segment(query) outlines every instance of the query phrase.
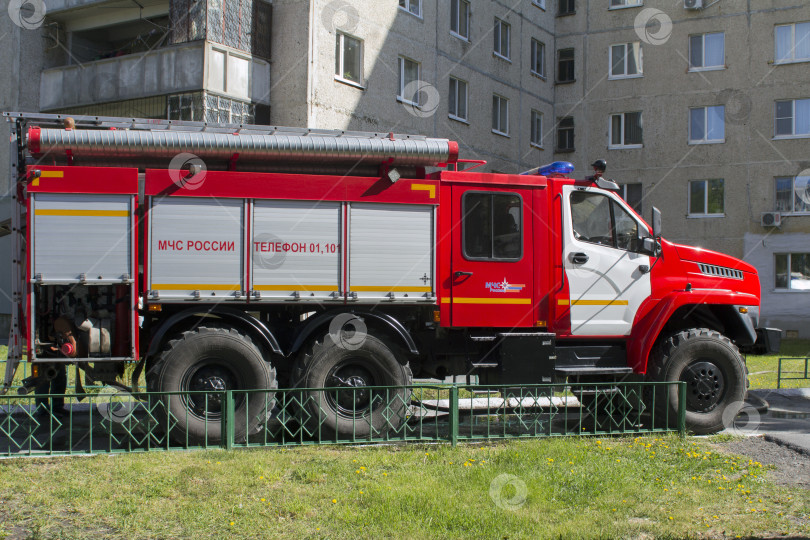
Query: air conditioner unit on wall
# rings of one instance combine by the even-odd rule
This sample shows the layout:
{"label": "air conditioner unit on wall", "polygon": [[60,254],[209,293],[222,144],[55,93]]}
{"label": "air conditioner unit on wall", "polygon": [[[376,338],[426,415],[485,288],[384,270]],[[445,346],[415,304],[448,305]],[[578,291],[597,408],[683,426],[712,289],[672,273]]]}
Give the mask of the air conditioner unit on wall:
{"label": "air conditioner unit on wall", "polygon": [[761,225],[764,227],[781,227],[781,213],[777,212],[763,212],[761,215]]}
{"label": "air conditioner unit on wall", "polygon": [[683,4],[685,9],[692,10],[698,10],[704,7],[704,0],[683,0]]}

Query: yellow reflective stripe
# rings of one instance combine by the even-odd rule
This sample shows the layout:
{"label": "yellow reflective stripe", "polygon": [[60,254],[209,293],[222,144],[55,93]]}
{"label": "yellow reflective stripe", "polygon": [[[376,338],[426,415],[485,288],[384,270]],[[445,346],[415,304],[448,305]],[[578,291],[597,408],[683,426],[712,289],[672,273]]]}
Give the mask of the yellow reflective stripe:
{"label": "yellow reflective stripe", "polygon": [[151,284],[151,290],[211,290],[232,291],[240,291],[242,290],[240,285],[215,284]]}
{"label": "yellow reflective stripe", "polygon": [[435,198],[436,194],[436,186],[431,184],[419,184],[415,183],[410,185],[413,191],[428,191],[430,198]]}
{"label": "yellow reflective stripe", "polygon": [[513,305],[530,305],[533,301],[529,298],[478,298],[457,297],[453,298],[442,298],[440,303],[445,304],[451,303],[456,304],[497,304],[506,305],[504,304]]}
{"label": "yellow reflective stripe", "polygon": [[64,176],[64,171],[40,171],[40,177],[43,178],[63,178]]}
{"label": "yellow reflective stripe", "polygon": [[35,209],[35,215],[48,216],[61,216],[84,217],[126,217],[130,216],[130,212],[127,210],[87,210],[65,209]]}
{"label": "yellow reflective stripe", "polygon": [[432,288],[428,286],[412,286],[414,287],[406,286],[351,286],[349,290],[359,292],[431,292]]}
{"label": "yellow reflective stripe", "polygon": [[289,291],[287,290],[296,291],[338,291],[338,285],[254,285],[252,290],[261,291]]}
{"label": "yellow reflective stripe", "polygon": [[595,306],[622,305],[627,305],[629,304],[628,300],[588,300],[580,299],[571,301],[567,300],[560,299],[558,301],[558,305],[563,306],[572,305]]}

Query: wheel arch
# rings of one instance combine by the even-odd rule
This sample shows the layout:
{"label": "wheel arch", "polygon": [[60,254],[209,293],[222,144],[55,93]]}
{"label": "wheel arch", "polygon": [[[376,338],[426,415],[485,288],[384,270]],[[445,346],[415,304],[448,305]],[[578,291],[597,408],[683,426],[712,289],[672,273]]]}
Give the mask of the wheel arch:
{"label": "wheel arch", "polygon": [[288,354],[292,356],[299,352],[313,337],[321,334],[324,329],[329,327],[333,319],[342,314],[349,313],[358,317],[366,323],[367,327],[372,328],[394,338],[412,355],[420,355],[419,350],[414,339],[402,323],[394,317],[385,313],[376,313],[359,310],[335,310],[320,314],[310,319],[298,331]]}
{"label": "wheel arch", "polygon": [[258,318],[237,309],[225,307],[215,307],[214,309],[202,311],[198,308],[187,309],[174,314],[160,324],[157,330],[151,337],[145,358],[147,360],[154,357],[159,353],[164,343],[180,328],[187,329],[189,322],[198,321],[191,326],[199,326],[213,319],[217,319],[228,322],[244,332],[257,342],[259,346],[275,354],[284,356],[275,336]]}
{"label": "wheel arch", "polygon": [[628,339],[628,364],[637,373],[646,373],[650,353],[658,340],[678,330],[696,326],[707,327],[720,332],[734,341],[737,346],[745,345],[747,339],[757,338],[755,332],[751,333],[753,326],[746,328],[751,319],[739,313],[738,306],[758,306],[760,302],[757,296],[745,293],[739,293],[723,290],[694,290],[690,291],[676,291],[660,299],[648,299],[647,302],[652,305],[642,306],[634,323],[632,332]]}

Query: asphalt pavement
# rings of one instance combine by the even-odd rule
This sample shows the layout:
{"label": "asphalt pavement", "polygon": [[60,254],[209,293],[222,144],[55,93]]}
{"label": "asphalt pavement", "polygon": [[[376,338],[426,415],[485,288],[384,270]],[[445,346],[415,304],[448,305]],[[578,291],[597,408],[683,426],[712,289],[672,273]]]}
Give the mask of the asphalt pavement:
{"label": "asphalt pavement", "polygon": [[763,437],[806,454],[810,456],[810,388],[795,389],[763,390],[749,390],[749,404],[725,432],[729,433]]}

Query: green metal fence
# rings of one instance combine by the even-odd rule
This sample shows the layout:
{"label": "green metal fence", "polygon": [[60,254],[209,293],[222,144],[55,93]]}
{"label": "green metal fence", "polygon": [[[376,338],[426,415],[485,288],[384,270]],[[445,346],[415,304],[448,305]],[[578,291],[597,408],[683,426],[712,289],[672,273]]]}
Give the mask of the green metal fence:
{"label": "green metal fence", "polygon": [[[782,381],[791,380],[810,380],[810,357],[780,357],[778,361],[777,389],[781,388]],[[789,370],[784,370],[783,361],[786,365],[789,362],[794,362],[799,364],[800,367],[803,362],[803,369],[787,371]],[[797,375],[792,377],[787,375]]]}
{"label": "green metal fence", "polygon": [[[167,393],[137,393],[113,392],[48,396],[0,396],[0,456],[19,456],[131,452],[201,448],[261,447],[324,444],[353,444],[423,442],[457,442],[570,435],[646,434],[685,430],[685,383],[621,383],[617,384],[501,386],[495,387],[423,384],[404,387],[382,387]],[[669,392],[679,392],[681,407],[676,413],[654,401],[666,399]],[[66,400],[65,410],[52,410],[46,398]],[[346,403],[358,403],[357,407],[345,407]]]}

